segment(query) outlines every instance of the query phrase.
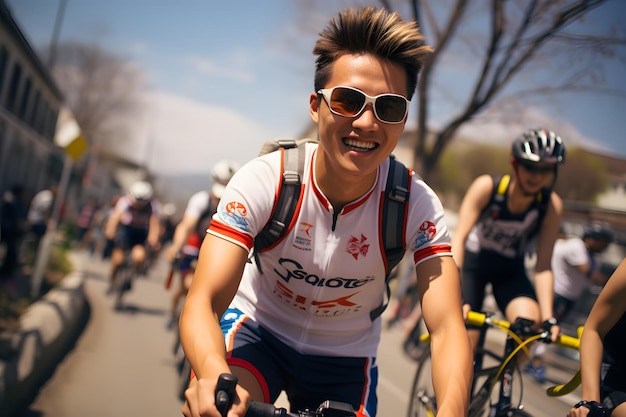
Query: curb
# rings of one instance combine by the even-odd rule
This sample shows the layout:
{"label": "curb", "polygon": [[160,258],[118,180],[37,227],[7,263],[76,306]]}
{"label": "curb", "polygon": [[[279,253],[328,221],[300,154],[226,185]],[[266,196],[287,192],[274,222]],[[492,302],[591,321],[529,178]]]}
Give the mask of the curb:
{"label": "curb", "polygon": [[90,310],[84,291],[84,280],[81,272],[73,272],[63,279],[58,286],[51,290],[38,301],[32,304],[20,318],[19,330],[0,333],[0,343],[9,354],[0,359],[0,415],[9,417],[32,401],[39,389],[52,374],[65,355],[72,347],[88,321]]}

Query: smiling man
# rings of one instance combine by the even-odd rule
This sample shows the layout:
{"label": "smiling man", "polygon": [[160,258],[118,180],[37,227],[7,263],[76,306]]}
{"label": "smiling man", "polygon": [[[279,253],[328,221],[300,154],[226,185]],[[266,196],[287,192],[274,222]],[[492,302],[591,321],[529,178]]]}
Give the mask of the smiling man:
{"label": "smiling man", "polygon": [[[282,151],[266,154],[245,164],[229,182],[202,246],[196,272],[181,318],[181,341],[194,371],[183,412],[187,416],[219,416],[214,399],[218,374],[234,373],[240,382],[229,415],[243,416],[250,400],[272,403],[284,389],[293,410],[314,409],[325,399],[350,403],[360,416],[375,416],[377,373],[376,355],[381,333],[381,316],[372,314],[386,299],[386,260],[381,227],[382,208],[392,152],[404,128],[412,95],[416,88],[418,75],[430,51],[415,22],[405,22],[396,14],[372,7],[342,11],[321,33],[313,51],[316,56],[315,87],[309,98],[310,117],[318,126],[319,143],[306,143],[300,202],[286,236],[258,255],[263,260],[263,270],[248,260],[256,238],[271,217],[283,172]],[[453,258],[443,208],[433,191],[411,170],[406,170],[409,191],[406,224],[403,219],[405,249],[413,256],[425,321],[432,335],[433,379],[437,394],[438,416],[466,416],[471,376],[471,349],[463,321],[459,277]]]}

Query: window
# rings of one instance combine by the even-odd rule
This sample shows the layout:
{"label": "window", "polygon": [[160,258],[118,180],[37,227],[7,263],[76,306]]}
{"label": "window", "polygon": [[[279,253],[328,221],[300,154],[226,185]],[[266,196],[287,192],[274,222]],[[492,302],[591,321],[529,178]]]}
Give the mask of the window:
{"label": "window", "polygon": [[32,84],[32,80],[29,78],[27,78],[25,83],[24,88],[22,95],[20,104],[18,109],[17,116],[23,120],[26,120],[25,117],[31,91]]}
{"label": "window", "polygon": [[58,116],[58,112],[56,109],[50,108],[46,120],[46,124],[45,129],[44,136],[50,139],[50,141],[54,141],[54,137],[57,121]]}
{"label": "window", "polygon": [[48,111],[48,103],[43,99],[41,99],[37,111],[35,122],[33,125],[34,129],[40,134],[43,135],[45,126],[46,118]]}
{"label": "window", "polygon": [[6,71],[6,68],[8,64],[8,52],[6,48],[2,46],[0,46],[0,99],[2,96],[3,88],[5,83],[4,82],[5,75]]}
{"label": "window", "polygon": [[22,69],[18,62],[14,64],[13,71],[9,85],[8,97],[7,98],[6,106],[9,111],[16,113],[17,108],[17,94],[22,76]]}
{"label": "window", "polygon": [[37,114],[39,107],[39,103],[41,94],[39,90],[35,91],[35,95],[31,109],[30,113],[30,117],[26,120],[29,125],[34,128]]}

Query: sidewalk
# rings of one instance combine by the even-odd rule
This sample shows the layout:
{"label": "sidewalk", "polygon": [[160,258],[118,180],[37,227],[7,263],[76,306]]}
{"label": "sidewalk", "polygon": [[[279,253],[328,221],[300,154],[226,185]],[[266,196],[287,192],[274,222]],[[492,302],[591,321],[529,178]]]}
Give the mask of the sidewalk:
{"label": "sidewalk", "polygon": [[31,305],[19,319],[19,329],[0,331],[0,415],[9,417],[33,398],[40,387],[54,371],[57,365],[74,344],[89,319],[89,306],[85,296],[83,278],[80,273],[69,273],[58,286],[51,290],[39,300]]}

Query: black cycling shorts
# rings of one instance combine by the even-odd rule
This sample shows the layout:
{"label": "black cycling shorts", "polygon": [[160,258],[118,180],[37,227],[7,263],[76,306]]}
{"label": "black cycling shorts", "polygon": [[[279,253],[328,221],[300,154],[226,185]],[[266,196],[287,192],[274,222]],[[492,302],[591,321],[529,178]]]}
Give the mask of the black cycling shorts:
{"label": "black cycling shorts", "polygon": [[626,370],[618,368],[616,365],[608,363],[603,363],[602,365],[601,396],[603,400],[603,404],[611,411],[618,406],[626,402]]}
{"label": "black cycling shorts", "polygon": [[115,241],[115,246],[124,249],[131,249],[138,245],[145,245],[146,241],[147,241],[148,231],[147,229],[139,228],[134,228],[130,226],[120,225],[117,231]]}
{"label": "black cycling shorts", "polygon": [[478,254],[465,250],[462,272],[462,290],[463,302],[470,305],[473,311],[481,311],[486,294],[486,285],[491,283],[494,297],[500,310],[504,315],[507,305],[514,299],[520,297],[526,297],[537,300],[536,294],[533,285],[527,276],[523,257],[515,258],[507,258],[490,251],[483,251]]}
{"label": "black cycling shorts", "polygon": [[264,402],[274,403],[282,390],[286,392],[292,411],[311,409],[315,410],[324,400],[332,400],[350,403],[355,410],[366,409],[368,414],[361,412],[356,416],[375,416],[377,404],[376,389],[378,377],[378,369],[374,358],[362,357],[336,357],[302,354],[281,341],[268,330],[260,326],[250,318],[237,309],[227,309],[221,320],[221,327],[225,337],[227,348],[227,362],[231,365],[245,368],[256,376],[264,392]]}

